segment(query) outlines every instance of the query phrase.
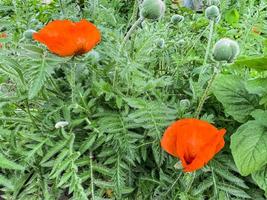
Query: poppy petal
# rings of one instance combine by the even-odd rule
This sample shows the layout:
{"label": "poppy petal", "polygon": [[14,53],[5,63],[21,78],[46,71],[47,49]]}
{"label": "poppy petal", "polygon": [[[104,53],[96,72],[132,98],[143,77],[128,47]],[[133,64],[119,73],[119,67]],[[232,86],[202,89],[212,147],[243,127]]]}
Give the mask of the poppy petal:
{"label": "poppy petal", "polygon": [[175,130],[173,126],[170,126],[165,132],[161,140],[161,147],[167,152],[172,155],[176,157],[178,156],[177,153],[176,143],[177,139],[177,131]]}
{"label": "poppy petal", "polygon": [[101,35],[97,28],[91,23],[86,20],[82,20],[76,23],[69,20],[56,20],[49,23],[42,29],[38,33],[33,34],[33,38],[38,41],[46,45],[49,50],[54,53],[60,56],[69,56],[81,54],[85,53],[91,50],[96,44],[100,42]]}

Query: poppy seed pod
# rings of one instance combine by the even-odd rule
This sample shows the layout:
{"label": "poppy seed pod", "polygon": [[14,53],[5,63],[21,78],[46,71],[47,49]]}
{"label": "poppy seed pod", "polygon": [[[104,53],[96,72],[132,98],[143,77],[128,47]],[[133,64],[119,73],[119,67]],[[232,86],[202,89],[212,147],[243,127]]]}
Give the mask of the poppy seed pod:
{"label": "poppy seed pod", "polygon": [[224,39],[220,39],[215,45],[213,51],[213,56],[214,60],[219,61],[226,61],[229,63],[233,62],[234,60],[238,55],[240,51],[238,43],[236,41],[226,38],[222,38]]}
{"label": "poppy seed pod", "polygon": [[214,5],[211,6],[210,5],[207,9],[206,7],[205,13],[206,17],[211,20],[216,20],[220,15],[220,11],[218,7]]}
{"label": "poppy seed pod", "polygon": [[163,16],[163,15],[165,11],[165,6],[164,2],[161,1],[163,0],[144,0],[142,4],[140,13],[141,17],[148,19],[150,19],[154,20],[158,19]]}
{"label": "poppy seed pod", "polygon": [[183,21],[184,19],[184,17],[180,15],[176,14],[171,17],[171,21],[173,24],[177,24]]}
{"label": "poppy seed pod", "polygon": [[28,39],[32,39],[34,33],[36,33],[36,31],[31,29],[26,30],[23,34],[24,36],[24,37]]}

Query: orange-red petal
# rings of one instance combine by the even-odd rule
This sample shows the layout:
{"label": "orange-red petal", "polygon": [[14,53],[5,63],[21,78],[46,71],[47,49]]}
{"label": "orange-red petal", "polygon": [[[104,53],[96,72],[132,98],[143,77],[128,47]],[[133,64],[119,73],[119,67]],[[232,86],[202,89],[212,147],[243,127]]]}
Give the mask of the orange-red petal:
{"label": "orange-red petal", "polygon": [[49,23],[42,29],[38,32],[33,34],[33,38],[38,41],[46,45],[49,50],[54,53],[60,56],[70,56],[77,55],[85,53],[89,51],[101,41],[101,35],[98,29],[91,23],[84,19],[79,22],[73,22],[69,20],[56,20]]}
{"label": "orange-red petal", "polygon": [[193,119],[185,119],[179,120],[174,123],[169,127],[168,127],[163,136],[161,143],[163,149],[175,157],[179,157],[181,161],[185,171],[190,172],[198,169],[202,167],[217,153],[222,149],[224,145],[224,141],[223,137],[226,131],[225,129],[219,130],[217,128],[205,121],[191,118]]}

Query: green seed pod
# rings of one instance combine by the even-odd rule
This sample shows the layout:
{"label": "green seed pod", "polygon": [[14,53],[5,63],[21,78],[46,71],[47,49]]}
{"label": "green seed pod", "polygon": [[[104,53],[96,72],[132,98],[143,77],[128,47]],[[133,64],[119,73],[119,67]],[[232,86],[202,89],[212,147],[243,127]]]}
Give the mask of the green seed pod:
{"label": "green seed pod", "polygon": [[211,6],[210,5],[207,9],[206,7],[205,13],[206,17],[211,20],[216,20],[220,15],[220,11],[218,7],[214,5]]}
{"label": "green seed pod", "polygon": [[164,14],[165,10],[165,6],[164,2],[161,1],[163,0],[144,0],[142,4],[140,13],[141,17],[148,19],[156,20],[157,19],[161,18]]}
{"label": "green seed pod", "polygon": [[184,19],[184,17],[180,15],[176,14],[171,17],[171,21],[173,24],[177,24],[183,21]]}
{"label": "green seed pod", "polygon": [[165,44],[165,43],[164,39],[160,38],[157,42],[157,46],[160,48],[164,48]]}
{"label": "green seed pod", "polygon": [[226,38],[221,38],[215,45],[213,51],[213,56],[214,60],[219,61],[225,61],[229,63],[233,62],[234,60],[238,55],[240,51],[238,43],[236,41]]}
{"label": "green seed pod", "polygon": [[32,39],[32,35],[37,31],[30,29],[29,29],[25,31],[23,35],[24,35],[24,37],[28,39]]}

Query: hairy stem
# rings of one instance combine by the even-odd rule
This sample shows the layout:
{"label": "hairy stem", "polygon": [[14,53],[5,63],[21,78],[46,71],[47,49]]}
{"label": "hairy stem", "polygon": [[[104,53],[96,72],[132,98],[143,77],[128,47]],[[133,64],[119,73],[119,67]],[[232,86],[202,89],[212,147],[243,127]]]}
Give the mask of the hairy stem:
{"label": "hairy stem", "polygon": [[94,184],[93,169],[93,161],[92,163],[93,156],[91,151],[90,154],[90,169],[91,183],[91,199],[94,200],[95,199],[94,192]]}
{"label": "hairy stem", "polygon": [[96,13],[97,13],[98,4],[98,0],[93,0],[92,3],[93,1],[92,6],[92,18],[94,18]]}
{"label": "hairy stem", "polygon": [[213,38],[214,26],[214,20],[210,20],[210,25],[209,23],[210,29],[208,40],[208,42],[207,46],[204,60],[203,65],[203,66],[206,65],[209,55],[211,46],[212,36]]}
{"label": "hairy stem", "polygon": [[63,17],[65,14],[63,6],[62,0],[59,0],[60,7]]}
{"label": "hairy stem", "polygon": [[139,5],[139,0],[135,0],[133,10],[133,12],[128,24],[127,27],[128,28],[132,23],[133,22],[137,19],[138,15]]}
{"label": "hairy stem", "polygon": [[35,121],[33,116],[32,116],[29,106],[29,102],[27,98],[26,103],[26,110],[34,126],[39,130],[40,130]]}
{"label": "hairy stem", "polygon": [[145,18],[141,17],[136,21],[135,22],[127,33],[125,37],[124,36],[123,45],[129,40],[129,39],[132,34],[141,23],[142,23],[144,19]]}
{"label": "hairy stem", "polygon": [[209,92],[211,88],[212,84],[214,81],[216,77],[219,72],[219,64],[220,66],[219,62],[215,68],[214,66],[214,72],[210,80],[209,81],[207,86],[201,98],[196,111],[195,114],[195,118],[199,118],[200,113],[207,98],[209,94]]}

